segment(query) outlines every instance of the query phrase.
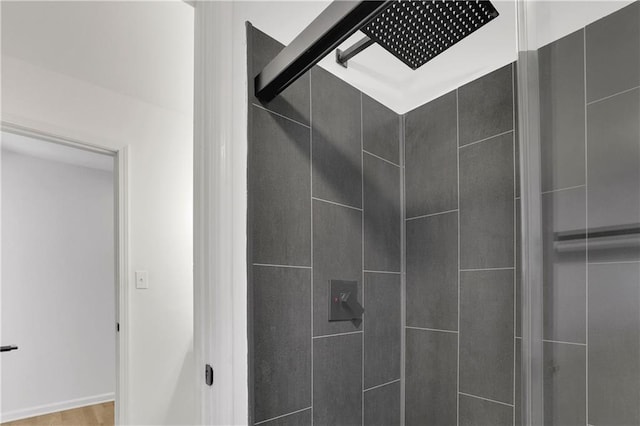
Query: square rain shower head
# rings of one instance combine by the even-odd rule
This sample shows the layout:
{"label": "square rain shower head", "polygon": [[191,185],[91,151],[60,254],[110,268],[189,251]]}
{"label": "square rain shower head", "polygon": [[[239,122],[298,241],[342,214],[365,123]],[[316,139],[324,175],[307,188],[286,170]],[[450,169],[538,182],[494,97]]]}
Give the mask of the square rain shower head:
{"label": "square rain shower head", "polygon": [[447,49],[497,17],[498,13],[490,1],[434,0],[401,0],[395,2],[362,28],[362,32],[410,67],[415,70]]}

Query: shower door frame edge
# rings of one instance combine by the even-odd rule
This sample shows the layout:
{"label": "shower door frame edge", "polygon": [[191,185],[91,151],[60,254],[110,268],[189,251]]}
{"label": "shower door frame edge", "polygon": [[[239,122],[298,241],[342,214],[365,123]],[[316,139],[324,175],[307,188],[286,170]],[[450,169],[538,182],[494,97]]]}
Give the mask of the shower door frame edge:
{"label": "shower door frame edge", "polygon": [[521,416],[522,426],[536,426],[544,424],[543,375],[543,256],[542,233],[541,180],[540,112],[538,65],[538,54],[536,40],[535,2],[528,0],[516,0],[516,22],[518,47],[517,73],[518,101],[518,134],[520,170],[521,262],[521,379]]}

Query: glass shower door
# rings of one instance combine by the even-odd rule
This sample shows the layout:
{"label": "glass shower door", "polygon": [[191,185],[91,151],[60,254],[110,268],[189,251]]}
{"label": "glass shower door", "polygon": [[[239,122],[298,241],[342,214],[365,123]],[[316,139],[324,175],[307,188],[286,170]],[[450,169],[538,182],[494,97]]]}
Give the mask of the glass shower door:
{"label": "glass shower door", "polygon": [[[521,307],[522,335],[516,344],[521,346],[521,419],[525,424],[564,425],[640,425],[640,2],[610,2],[520,2],[519,19],[520,58],[518,62],[522,196],[522,244]],[[568,16],[567,3],[581,11],[573,26],[558,34],[557,23]]]}

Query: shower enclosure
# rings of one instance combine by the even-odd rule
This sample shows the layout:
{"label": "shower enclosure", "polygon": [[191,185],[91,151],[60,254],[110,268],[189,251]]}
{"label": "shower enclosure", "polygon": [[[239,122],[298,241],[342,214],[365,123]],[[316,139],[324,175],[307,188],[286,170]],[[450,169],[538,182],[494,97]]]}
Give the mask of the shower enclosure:
{"label": "shower enclosure", "polygon": [[[398,112],[316,64],[269,102],[254,96],[254,79],[284,46],[255,26],[247,24],[248,82],[248,238],[250,393],[250,423],[270,425],[640,425],[640,2],[495,2],[500,19],[513,19],[513,50],[509,59],[481,74],[470,62],[464,75],[422,105]],[[347,299],[363,306],[365,313],[335,320]],[[333,293],[335,281],[349,282],[352,288]],[[456,55],[456,44],[441,55]]]}

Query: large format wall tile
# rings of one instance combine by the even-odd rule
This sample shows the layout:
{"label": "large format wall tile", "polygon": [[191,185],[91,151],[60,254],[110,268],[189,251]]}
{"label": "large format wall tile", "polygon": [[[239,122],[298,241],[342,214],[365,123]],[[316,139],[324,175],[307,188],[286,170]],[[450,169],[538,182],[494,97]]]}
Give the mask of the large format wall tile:
{"label": "large format wall tile", "polygon": [[460,148],[460,269],[514,267],[514,174],[513,151],[513,133],[511,132],[483,142]]}
{"label": "large format wall tile", "polygon": [[386,383],[400,378],[401,350],[401,283],[399,274],[365,273],[364,299],[366,307],[364,317],[364,338],[365,344],[364,363],[364,387],[368,388]]}
{"label": "large format wall tile", "polygon": [[588,106],[588,154],[587,158],[588,182],[588,224],[590,236],[588,243],[588,257],[590,262],[603,261],[640,260],[640,238],[638,234],[596,238],[591,236],[603,228],[636,228],[640,220],[640,88],[635,90],[592,104]]}
{"label": "large format wall tile", "polygon": [[506,403],[513,403],[514,369],[514,280],[513,270],[493,270],[485,271],[461,272],[460,280],[460,392],[466,393]]}
{"label": "large format wall tile", "polygon": [[400,168],[394,165],[368,154],[364,152],[364,267],[368,270],[401,272],[401,217],[400,194]]}
{"label": "large format wall tile", "polygon": [[621,263],[612,264],[589,265],[588,330],[588,364],[589,414],[588,423],[596,426],[605,425],[640,425],[640,348],[640,263]]}
{"label": "large format wall tile", "polygon": [[497,135],[513,129],[514,112],[513,95],[512,65],[509,64],[459,88],[458,93],[459,128],[459,142],[461,146]]}
{"label": "large format wall tile", "polygon": [[513,408],[509,406],[485,400],[464,395],[460,395],[459,407],[460,413],[460,426],[509,426],[513,425]]}
{"label": "large format wall tile", "polygon": [[252,200],[249,216],[252,253],[252,263],[311,266],[311,240],[310,159],[310,130],[305,127],[259,108],[253,106],[253,139],[250,146],[250,192]]}
{"label": "large format wall tile", "polygon": [[356,331],[361,328],[361,324],[356,326],[350,321],[328,322],[328,309],[329,281],[333,279],[358,281],[358,299],[362,305],[362,213],[357,210],[320,201],[314,199],[313,204],[313,328],[314,336]]}
{"label": "large format wall tile", "polygon": [[311,269],[255,266],[253,270],[254,290],[254,354],[256,360],[254,393],[255,403],[255,421],[262,421],[311,406],[311,319],[309,314],[311,307]]}
{"label": "large format wall tile", "polygon": [[364,392],[364,425],[369,426],[400,426],[400,401],[401,382],[395,382],[384,386]]}
{"label": "large format wall tile", "polygon": [[[543,337],[547,339],[579,343],[586,343],[586,246],[584,231],[586,223],[586,210],[585,187],[576,188],[542,195],[543,259],[543,316],[544,326]],[[576,239],[562,241],[558,239],[576,234]]]}
{"label": "large format wall tile", "polygon": [[441,425],[455,425],[457,416],[457,355],[458,337],[456,333],[406,329],[406,388],[405,399],[406,409],[406,426]]}
{"label": "large format wall tile", "polygon": [[580,30],[539,49],[540,110],[540,128],[542,191],[564,188],[585,184],[585,164],[584,160],[585,140],[584,47],[584,31]]}
{"label": "large format wall tile", "polygon": [[593,101],[640,85],[640,3],[636,2],[586,27],[586,51],[587,101]]}
{"label": "large format wall tile", "polygon": [[457,211],[423,218],[408,220],[406,224],[406,325],[411,326],[447,330],[458,330],[458,231],[457,226],[458,216]]}
{"label": "large format wall tile", "polygon": [[391,110],[368,96],[362,94],[362,101],[363,149],[371,153],[386,159],[396,164],[400,165],[399,151],[400,135],[399,131],[400,121],[399,116]]}
{"label": "large format wall tile", "polygon": [[[270,102],[263,102],[257,99],[254,94],[255,87],[252,79],[249,83],[249,90],[251,102],[257,104],[262,105],[267,108],[278,113],[307,125],[309,124],[310,112],[310,94],[309,73],[305,73],[288,87],[279,95]],[[259,74],[266,65],[283,49],[283,45],[259,30],[255,28],[250,33],[250,41],[255,48],[250,49],[252,56],[252,73],[254,77]]]}
{"label": "large format wall tile", "polygon": [[313,169],[313,196],[351,206],[361,207],[362,203],[361,126],[361,104],[360,93],[356,89],[319,67],[314,67],[311,72],[312,86],[312,147]]}
{"label": "large format wall tile", "polygon": [[346,335],[334,336],[314,339],[313,346],[313,425],[362,425],[362,400],[363,396],[362,381],[362,333],[355,333]]}
{"label": "large format wall tile", "polygon": [[586,425],[586,346],[546,342],[544,346],[544,425],[553,426]]}
{"label": "large format wall tile", "polygon": [[306,410],[302,411],[259,424],[263,426],[307,426],[311,424],[311,408]]}
{"label": "large format wall tile", "polygon": [[456,92],[453,91],[408,113],[405,118],[405,135],[406,165],[405,176],[406,198],[406,218],[456,209],[457,205],[457,137]]}

